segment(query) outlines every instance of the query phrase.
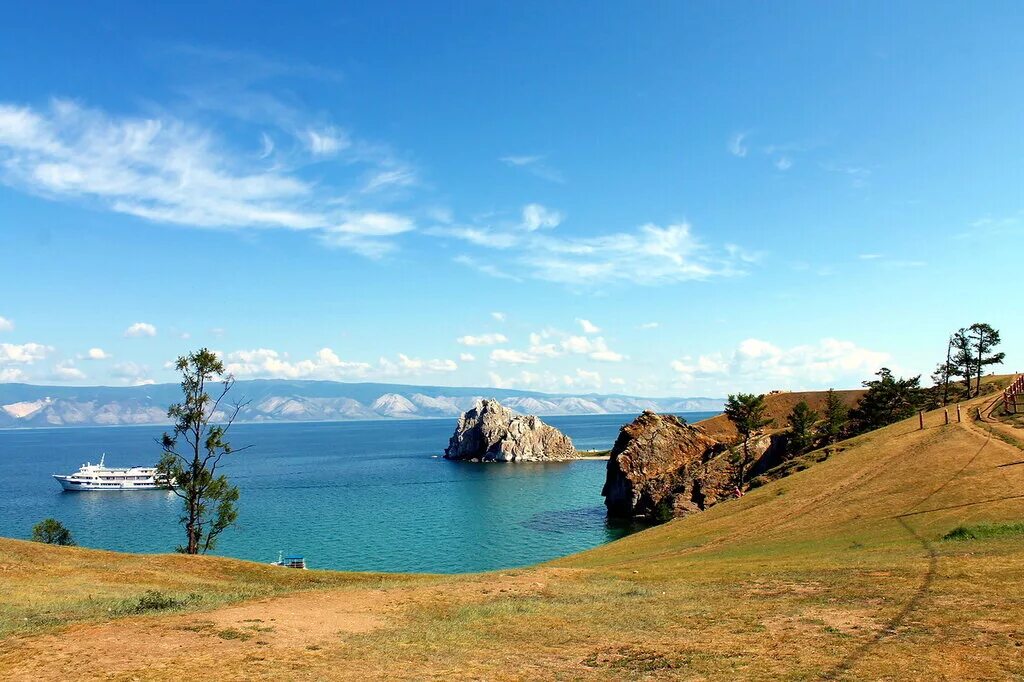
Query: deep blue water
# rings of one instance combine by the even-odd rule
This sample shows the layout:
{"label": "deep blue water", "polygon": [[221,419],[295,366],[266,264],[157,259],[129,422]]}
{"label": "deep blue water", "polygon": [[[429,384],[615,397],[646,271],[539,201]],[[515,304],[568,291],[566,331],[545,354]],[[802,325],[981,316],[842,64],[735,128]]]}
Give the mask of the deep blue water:
{"label": "deep blue water", "polygon": [[[586,549],[620,537],[628,531],[607,524],[601,492],[607,462],[484,464],[450,462],[439,458],[455,425],[453,419],[296,424],[237,424],[230,439],[235,447],[252,444],[254,448],[230,457],[224,470],[241,491],[238,525],[224,532],[215,554],[259,561],[275,560],[279,550],[305,555],[310,567],[352,570],[446,572],[476,571],[526,565]],[[95,462],[103,451],[109,466],[151,464],[159,458],[160,427],[0,430],[0,536],[27,538],[37,521],[52,515],[69,527],[79,545],[131,552],[169,552],[181,541],[180,499],[167,491],[64,493],[50,474],[74,472],[86,459]],[[628,415],[599,415],[545,418],[571,437],[578,449],[609,449]],[[692,422],[710,413],[685,414]]]}

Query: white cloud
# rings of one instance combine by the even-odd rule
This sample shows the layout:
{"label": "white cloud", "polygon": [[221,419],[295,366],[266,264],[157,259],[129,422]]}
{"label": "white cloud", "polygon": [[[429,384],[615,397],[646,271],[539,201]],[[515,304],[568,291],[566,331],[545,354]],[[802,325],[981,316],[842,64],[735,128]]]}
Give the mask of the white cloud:
{"label": "white cloud", "polygon": [[115,364],[111,370],[111,375],[121,380],[122,383],[130,385],[147,385],[155,383],[148,375],[150,367],[129,361]]}
{"label": "white cloud", "polygon": [[788,157],[784,156],[781,156],[774,161],[774,165],[778,170],[783,171],[789,170],[793,164],[792,160]]}
{"label": "white cloud", "polygon": [[505,343],[508,341],[507,337],[499,333],[488,333],[479,335],[465,335],[455,339],[459,344],[469,346],[487,346]]}
{"label": "white cloud", "polygon": [[556,357],[562,353],[555,344],[547,341],[549,337],[555,333],[546,331],[539,333],[531,333],[529,338],[530,342],[529,353],[536,356],[551,357]]}
{"label": "white cloud", "polygon": [[53,352],[53,347],[37,343],[30,342],[23,344],[0,343],[0,365],[7,364],[32,364],[37,361],[45,359],[49,354]]}
{"label": "white cloud", "polygon": [[584,354],[594,360],[605,362],[619,362],[625,359],[625,356],[609,349],[604,337],[569,336],[561,340],[561,347],[567,352],[575,354]]}
{"label": "white cloud", "polygon": [[476,358],[473,354],[464,352],[460,354],[460,361],[467,362],[472,362],[476,360]]}
{"label": "white cloud", "polygon": [[[346,168],[370,168],[370,181],[345,177],[349,190],[303,179],[300,166],[269,162],[254,164],[252,151],[234,151],[215,131],[163,115],[136,117],[115,115],[59,98],[43,109],[0,103],[0,182],[50,198],[97,203],[111,210],[151,221],[200,228],[242,228],[308,230],[325,234],[325,242],[376,258],[387,249],[379,243],[411,229],[411,221],[391,216],[391,229],[369,235],[361,231],[367,222],[358,217],[387,215],[376,211],[350,215],[353,197],[363,191],[408,184],[412,171],[384,151],[353,143],[346,134],[331,126],[289,131],[298,135],[311,155],[321,158],[345,153]],[[275,157],[273,137],[263,132],[261,158]]]}
{"label": "white cloud", "polygon": [[609,379],[609,383],[618,386],[622,386],[626,384],[626,382],[623,378],[617,377],[613,377]]}
{"label": "white cloud", "polygon": [[539,204],[532,203],[525,206],[522,211],[522,225],[524,229],[531,232],[541,229],[557,227],[562,222],[563,218],[561,213],[547,208]]}
{"label": "white cloud", "polygon": [[346,134],[333,127],[328,127],[317,130],[312,128],[306,130],[305,141],[310,152],[317,156],[332,156],[352,145]]}
{"label": "white cloud", "polygon": [[545,163],[545,157],[541,155],[505,155],[498,160],[511,168],[516,168],[524,170],[537,177],[555,183],[561,183],[565,182],[564,176],[561,172]]}
{"label": "white cloud", "polygon": [[131,337],[135,338],[146,337],[155,337],[157,333],[156,327],[150,323],[142,322],[135,322],[123,332],[125,337]]}
{"label": "white cloud", "polygon": [[224,355],[226,372],[238,378],[270,378],[303,379],[309,378],[335,380],[357,378],[362,379],[374,377],[383,378],[399,376],[413,376],[436,373],[448,373],[458,369],[457,363],[448,359],[421,359],[399,353],[396,360],[381,357],[376,365],[366,362],[342,360],[333,349],[325,347],[319,350],[312,359],[292,360],[288,354],[265,348],[235,351]]}
{"label": "white cloud", "polygon": [[0,383],[26,382],[28,378],[24,371],[19,368],[6,368],[0,367]]}
{"label": "white cloud", "polygon": [[576,369],[575,374],[563,376],[563,382],[568,388],[597,389],[601,388],[603,381],[599,372],[580,369]]}
{"label": "white cloud", "polygon": [[672,362],[671,367],[677,374],[680,382],[686,386],[695,385],[733,392],[741,390],[802,389],[855,386],[891,360],[887,353],[861,348],[853,342],[827,338],[813,345],[800,345],[785,349],[762,340],[752,338],[743,341],[733,352],[702,355],[697,358],[687,357]]}
{"label": "white cloud", "polygon": [[10,320],[1,316],[0,317],[0,332],[6,332],[13,331],[15,327],[13,321]]}
{"label": "white cloud", "polygon": [[343,216],[343,222],[324,229],[322,239],[328,246],[344,248],[370,258],[378,258],[394,249],[394,244],[387,238],[414,230],[415,226],[412,220],[399,215],[388,213],[366,212],[368,213],[348,213]]}
{"label": "white cloud", "polygon": [[659,322],[648,322],[640,325],[640,328],[646,330],[655,329],[661,326]]}
{"label": "white cloud", "polygon": [[85,373],[73,366],[72,361],[67,361],[54,366],[52,374],[55,379],[61,381],[78,381],[86,379]]}
{"label": "white cloud", "polygon": [[94,360],[103,360],[108,359],[111,357],[109,353],[105,352],[103,349],[96,347],[89,349],[86,354],[87,359]]}
{"label": "white cloud", "polygon": [[491,315],[492,318],[499,322],[506,322],[506,314],[502,312],[492,312]]}
{"label": "white cloud", "polygon": [[538,361],[537,357],[526,352],[508,349],[495,349],[490,354],[491,361],[512,364],[532,364]]}
{"label": "white cloud", "polygon": [[583,332],[587,334],[595,334],[600,332],[602,330],[600,328],[592,323],[588,319],[577,318],[577,322],[581,325]]}
{"label": "white cloud", "polygon": [[735,156],[741,158],[746,156],[748,152],[748,148],[745,144],[745,139],[749,133],[747,132],[736,132],[730,139],[727,146],[730,153]]}

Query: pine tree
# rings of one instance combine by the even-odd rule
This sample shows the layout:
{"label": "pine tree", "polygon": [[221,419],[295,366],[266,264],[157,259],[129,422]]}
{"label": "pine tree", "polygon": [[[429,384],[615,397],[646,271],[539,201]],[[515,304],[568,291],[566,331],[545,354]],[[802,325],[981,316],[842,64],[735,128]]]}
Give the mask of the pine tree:
{"label": "pine tree", "polygon": [[790,428],[789,440],[787,445],[790,455],[801,454],[812,447],[815,437],[815,425],[819,418],[819,414],[810,408],[806,401],[802,400],[794,406],[787,418]]}
{"label": "pine tree", "polygon": [[725,415],[734,424],[742,438],[743,452],[742,459],[739,463],[738,470],[739,487],[744,485],[746,470],[750,463],[749,443],[752,435],[761,429],[773,423],[772,419],[764,417],[767,409],[764,395],[738,393],[728,396],[725,408]]}
{"label": "pine tree", "polygon": [[819,436],[829,445],[835,444],[843,435],[849,419],[849,409],[832,388],[827,391],[823,422],[818,429]]}
{"label": "pine tree", "polygon": [[879,379],[862,382],[868,391],[850,415],[856,424],[858,432],[870,431],[912,416],[921,402],[920,375],[908,378],[895,378],[890,369],[883,367],[876,374]]}
{"label": "pine tree", "polygon": [[993,353],[993,348],[1001,343],[1000,332],[986,323],[975,323],[970,326],[969,330],[974,352],[974,367],[977,379],[975,395],[980,394],[982,377],[985,366],[1001,364],[1005,357],[1005,352]]}

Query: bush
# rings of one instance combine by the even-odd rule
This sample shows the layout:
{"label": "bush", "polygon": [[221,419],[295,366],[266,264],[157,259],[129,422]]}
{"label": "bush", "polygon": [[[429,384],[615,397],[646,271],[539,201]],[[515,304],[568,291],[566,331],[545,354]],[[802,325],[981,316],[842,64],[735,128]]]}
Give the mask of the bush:
{"label": "bush", "polygon": [[123,610],[129,613],[144,613],[154,611],[159,611],[183,607],[199,599],[199,595],[194,594],[181,598],[166,594],[156,590],[148,590],[134,602],[128,602]]}
{"label": "bush", "polygon": [[69,530],[61,524],[58,520],[51,518],[47,518],[33,526],[32,537],[33,541],[62,546],[73,546],[75,543]]}

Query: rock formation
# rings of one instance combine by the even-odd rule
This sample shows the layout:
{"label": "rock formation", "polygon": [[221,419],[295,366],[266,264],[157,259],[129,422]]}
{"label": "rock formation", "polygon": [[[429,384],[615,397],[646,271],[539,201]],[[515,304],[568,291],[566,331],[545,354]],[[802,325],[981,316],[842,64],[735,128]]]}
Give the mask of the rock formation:
{"label": "rock formation", "polygon": [[726,456],[720,456],[725,446],[709,436],[699,427],[689,425],[673,415],[660,415],[650,411],[645,411],[631,423],[622,428],[610,455],[605,484],[602,492],[610,516],[630,518],[639,517],[651,520],[664,520],[668,517],[700,511],[731,494],[732,467]]}
{"label": "rock formation", "polygon": [[545,424],[535,416],[525,416],[509,410],[493,399],[485,399],[459,417],[457,428],[445,451],[445,459],[485,461],[559,461],[576,459],[578,455],[570,439],[555,428]]}

